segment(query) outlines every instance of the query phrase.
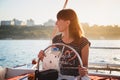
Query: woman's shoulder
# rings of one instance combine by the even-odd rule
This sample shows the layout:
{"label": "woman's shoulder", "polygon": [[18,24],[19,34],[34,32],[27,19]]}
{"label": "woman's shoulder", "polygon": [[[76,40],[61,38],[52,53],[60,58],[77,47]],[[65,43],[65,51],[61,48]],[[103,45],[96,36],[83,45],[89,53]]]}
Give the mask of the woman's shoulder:
{"label": "woman's shoulder", "polygon": [[79,45],[84,45],[85,46],[87,44],[91,45],[89,44],[91,44],[89,40],[87,39],[89,38],[87,38],[83,36],[81,38],[74,42]]}
{"label": "woman's shoulder", "polygon": [[53,37],[52,41],[55,42],[61,40],[61,38],[62,34],[57,34],[57,35]]}
{"label": "woman's shoulder", "polygon": [[62,34],[58,34],[54,36],[53,39],[56,39],[61,38]]}
{"label": "woman's shoulder", "polygon": [[80,40],[85,41],[89,42],[87,41],[89,41],[88,38],[87,38],[83,36],[80,38]]}
{"label": "woman's shoulder", "polygon": [[82,36],[80,39],[81,42],[87,44],[91,45],[89,44],[91,44],[87,37]]}

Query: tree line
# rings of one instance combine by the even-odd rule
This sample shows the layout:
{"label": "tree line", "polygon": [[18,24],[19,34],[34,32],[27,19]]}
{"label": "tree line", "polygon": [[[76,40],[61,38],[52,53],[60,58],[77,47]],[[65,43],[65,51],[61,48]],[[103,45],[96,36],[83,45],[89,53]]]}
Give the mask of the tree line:
{"label": "tree line", "polygon": [[86,23],[87,24],[83,24],[83,28],[85,32],[85,34],[88,38],[93,39],[120,39],[120,26],[116,25],[112,26],[112,25],[103,26],[105,25],[100,26],[96,25],[90,26]]}
{"label": "tree line", "polygon": [[[50,39],[52,34],[53,28],[55,27],[51,26],[48,26],[36,25],[34,26],[0,26],[0,39]],[[120,39],[120,26],[116,25],[112,26],[110,25],[106,26],[102,26],[96,25],[90,26],[86,23],[82,23],[82,25],[84,32],[85,36],[90,39]]]}

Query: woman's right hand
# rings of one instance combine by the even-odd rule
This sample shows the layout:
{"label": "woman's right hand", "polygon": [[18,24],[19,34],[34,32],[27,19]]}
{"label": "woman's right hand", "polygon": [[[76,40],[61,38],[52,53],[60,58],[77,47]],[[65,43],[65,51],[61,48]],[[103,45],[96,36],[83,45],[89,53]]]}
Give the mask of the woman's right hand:
{"label": "woman's right hand", "polygon": [[41,50],[38,55],[38,57],[42,62],[45,56],[44,52],[42,51],[44,50]]}
{"label": "woman's right hand", "polygon": [[78,69],[79,67],[79,73],[81,77],[82,77],[88,74],[88,69],[86,67],[82,67],[79,65]]}

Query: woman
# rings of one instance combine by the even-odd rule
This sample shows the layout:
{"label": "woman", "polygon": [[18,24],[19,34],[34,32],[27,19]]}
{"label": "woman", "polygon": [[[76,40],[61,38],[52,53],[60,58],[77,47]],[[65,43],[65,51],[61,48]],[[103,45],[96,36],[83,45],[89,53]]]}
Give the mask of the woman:
{"label": "woman", "polygon": [[[73,70],[73,71],[61,69],[63,71],[63,75],[64,73],[67,74],[68,74],[72,72],[74,76],[78,76],[77,72],[78,74],[79,72],[80,76],[84,76],[84,75],[88,74],[87,67],[88,69],[88,61],[89,49],[90,43],[87,38],[84,37],[82,28],[79,23],[77,16],[74,10],[70,9],[64,9],[60,11],[57,14],[57,18],[56,25],[60,34],[58,34],[52,39],[52,43],[63,43],[70,46],[76,50],[79,54],[82,60],[84,68],[82,68],[79,66],[80,67],[76,70]],[[72,51],[66,49],[66,51],[64,51],[67,55],[69,52],[71,56],[72,57],[67,60],[72,63],[74,62],[75,64],[73,65],[76,65],[76,63],[78,67],[78,60],[76,60],[76,56],[74,56],[75,54],[71,52]],[[38,56],[42,61],[44,57],[42,56],[44,56],[43,51],[40,51],[40,52]]]}

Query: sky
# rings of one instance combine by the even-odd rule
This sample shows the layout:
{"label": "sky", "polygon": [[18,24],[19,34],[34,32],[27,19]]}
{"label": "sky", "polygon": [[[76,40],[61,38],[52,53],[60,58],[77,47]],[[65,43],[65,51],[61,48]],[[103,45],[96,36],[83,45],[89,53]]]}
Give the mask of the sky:
{"label": "sky", "polygon": [[[42,24],[50,19],[56,20],[56,15],[58,11],[62,9],[64,4],[65,0],[0,0],[0,21],[5,20],[13,20],[14,18],[17,19],[24,21],[26,21],[28,19],[33,19],[35,22],[35,24]],[[95,24],[100,25],[120,25],[120,0],[68,0],[68,4],[67,4],[66,8],[70,8],[75,10],[77,14],[80,21],[80,22],[87,23],[91,25]]]}

